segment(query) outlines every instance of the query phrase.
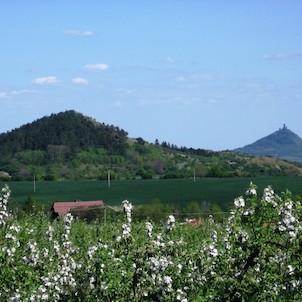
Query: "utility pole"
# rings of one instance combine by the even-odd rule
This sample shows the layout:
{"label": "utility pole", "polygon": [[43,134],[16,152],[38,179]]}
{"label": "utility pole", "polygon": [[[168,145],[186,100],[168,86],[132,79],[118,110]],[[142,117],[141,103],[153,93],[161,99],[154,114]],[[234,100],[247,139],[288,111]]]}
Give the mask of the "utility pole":
{"label": "utility pole", "polygon": [[106,212],[106,208],[104,205],[104,223],[106,223],[107,219]]}
{"label": "utility pole", "polygon": [[109,188],[111,184],[110,183],[110,170],[108,168],[108,186]]}
{"label": "utility pole", "polygon": [[35,172],[34,174],[33,180],[33,184],[34,194],[36,191],[36,185],[35,176]]}

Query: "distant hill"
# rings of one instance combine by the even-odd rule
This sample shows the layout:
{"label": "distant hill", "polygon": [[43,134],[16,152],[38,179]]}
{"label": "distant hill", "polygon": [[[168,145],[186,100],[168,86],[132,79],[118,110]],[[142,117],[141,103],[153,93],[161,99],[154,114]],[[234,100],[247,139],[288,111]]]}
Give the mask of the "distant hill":
{"label": "distant hill", "polygon": [[128,133],[119,127],[98,122],[93,119],[75,111],[69,110],[41,118],[9,132],[0,134],[0,180],[32,180],[34,176],[36,180],[92,179],[106,180],[110,172],[111,179],[187,178],[192,177],[234,177],[268,175],[282,176],[287,175],[302,175],[302,169],[300,165],[269,157],[255,157],[230,151],[216,152],[204,149],[196,149],[184,147],[178,147],[165,141],[161,142],[150,143],[141,138],[129,138]]}
{"label": "distant hill", "polygon": [[118,127],[106,125],[98,122],[91,118],[83,115],[73,110],[69,110],[61,113],[46,116],[31,123],[26,124],[10,132],[0,134],[0,150],[1,154],[12,154],[20,151],[29,150],[39,150],[46,151],[54,146],[60,146],[72,153],[82,149],[97,148],[103,148],[112,153],[123,153],[125,150],[128,133]]}
{"label": "distant hill", "polygon": [[247,154],[258,156],[270,156],[287,160],[291,161],[302,162],[302,139],[284,125],[283,127],[271,134],[265,137],[260,139],[253,143],[240,148],[235,149],[234,151]]}

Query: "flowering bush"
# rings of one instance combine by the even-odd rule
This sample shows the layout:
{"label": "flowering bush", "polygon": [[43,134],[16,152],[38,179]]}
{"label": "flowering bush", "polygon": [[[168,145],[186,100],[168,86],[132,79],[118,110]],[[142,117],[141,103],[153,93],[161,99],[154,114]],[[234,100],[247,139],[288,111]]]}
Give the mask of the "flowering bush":
{"label": "flowering bush", "polygon": [[168,216],[166,226],[153,224],[149,221],[138,223],[132,220],[132,205],[128,200],[123,201],[125,221],[122,225],[116,224],[86,224],[80,221],[74,221],[72,215],[66,215],[63,220],[50,221],[42,214],[27,217],[17,220],[8,212],[6,206],[9,199],[9,189],[6,185],[1,191],[0,204],[0,301],[195,301],[301,301],[302,291],[302,242],[301,229],[302,207],[299,201],[293,201],[290,191],[277,195],[270,186],[265,189],[262,196],[258,196],[255,184],[251,184],[245,195],[237,198],[227,220],[222,224],[215,223],[211,217],[204,226],[195,226],[178,224],[173,215]]}

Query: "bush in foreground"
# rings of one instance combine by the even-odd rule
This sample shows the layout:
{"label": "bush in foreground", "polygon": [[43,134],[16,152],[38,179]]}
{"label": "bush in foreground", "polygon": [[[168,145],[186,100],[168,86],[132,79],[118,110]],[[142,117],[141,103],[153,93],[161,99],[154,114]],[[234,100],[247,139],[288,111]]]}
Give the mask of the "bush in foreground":
{"label": "bush in foreground", "polygon": [[125,221],[122,225],[116,224],[86,224],[80,221],[74,221],[72,215],[66,215],[62,221],[50,221],[42,214],[27,216],[19,220],[14,219],[6,209],[10,192],[7,186],[3,188],[0,200],[0,301],[189,301],[300,301],[302,293],[302,247],[301,224],[302,208],[299,201],[293,201],[290,192],[278,195],[268,186],[261,197],[257,197],[256,188],[252,183],[245,195],[235,199],[233,208],[225,224],[217,224],[210,218],[205,225],[197,227],[177,223],[172,215],[168,217],[166,225],[162,226],[149,223],[136,223],[132,221],[132,204],[124,200]]}

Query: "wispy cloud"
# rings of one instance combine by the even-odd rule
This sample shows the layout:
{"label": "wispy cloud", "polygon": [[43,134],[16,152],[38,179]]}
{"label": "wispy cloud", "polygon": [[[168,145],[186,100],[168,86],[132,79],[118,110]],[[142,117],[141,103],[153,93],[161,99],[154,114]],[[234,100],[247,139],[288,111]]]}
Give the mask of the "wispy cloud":
{"label": "wispy cloud", "polygon": [[137,93],[137,89],[135,88],[119,88],[115,90],[116,93],[120,95],[129,95],[127,96],[131,95],[132,96],[136,94]]}
{"label": "wispy cloud", "polygon": [[13,95],[17,95],[26,94],[34,93],[34,90],[24,89],[20,90],[15,90],[11,91],[12,96]]}
{"label": "wispy cloud", "polygon": [[39,77],[32,80],[33,85],[34,84],[41,85],[50,85],[58,83],[58,79],[54,76],[49,76],[45,77]]}
{"label": "wispy cloud", "polygon": [[3,98],[7,96],[7,93],[5,92],[1,92],[0,90],[0,98]]}
{"label": "wispy cloud", "polygon": [[79,77],[72,79],[72,83],[76,85],[88,85],[89,83],[87,79]]}
{"label": "wispy cloud", "polygon": [[180,82],[193,81],[206,82],[213,81],[222,80],[224,79],[223,76],[216,75],[212,74],[204,73],[194,73],[192,74],[180,75],[176,77],[176,80]]}
{"label": "wispy cloud", "polygon": [[112,107],[116,108],[120,108],[124,106],[123,105],[121,101],[115,101],[112,105]]}
{"label": "wispy cloud", "polygon": [[174,59],[169,56],[167,58],[166,56],[165,62],[169,64],[172,64],[176,61]]}
{"label": "wispy cloud", "polygon": [[25,94],[34,93],[34,90],[24,89],[20,90],[14,90],[6,92],[0,91],[0,98],[4,98],[14,96]]}
{"label": "wispy cloud", "polygon": [[176,79],[176,80],[182,82],[184,82],[188,79],[184,76],[178,76]]}
{"label": "wispy cloud", "polygon": [[85,70],[90,71],[104,71],[108,69],[110,67],[106,64],[102,63],[98,64],[86,64],[84,67]]}
{"label": "wispy cloud", "polygon": [[279,54],[265,54],[261,57],[264,59],[271,60],[288,60],[293,59],[300,58],[302,57],[302,53],[298,53],[288,54],[281,53]]}
{"label": "wispy cloud", "polygon": [[63,34],[67,35],[76,36],[91,36],[95,34],[91,31],[86,30],[88,31],[86,31],[74,30],[65,30],[64,29]]}

